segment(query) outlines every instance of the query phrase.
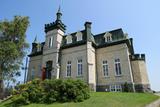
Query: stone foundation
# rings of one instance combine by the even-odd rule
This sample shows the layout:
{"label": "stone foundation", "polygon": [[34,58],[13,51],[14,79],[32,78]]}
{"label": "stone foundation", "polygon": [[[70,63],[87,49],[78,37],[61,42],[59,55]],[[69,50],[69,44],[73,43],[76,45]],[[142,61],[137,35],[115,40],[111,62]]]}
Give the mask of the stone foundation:
{"label": "stone foundation", "polygon": [[110,91],[110,89],[109,85],[97,85],[96,87],[96,91],[99,92]]}
{"label": "stone foundation", "polygon": [[[97,85],[96,87],[96,91],[99,92],[105,92],[105,91],[109,92],[110,90],[110,85]],[[133,84],[129,83],[131,84],[126,85],[128,86],[128,91],[130,92],[134,92],[134,88]],[[120,84],[122,88],[122,92],[124,92],[124,88],[125,88],[124,84]]]}
{"label": "stone foundation", "polygon": [[137,84],[133,85],[135,86],[135,91],[138,92],[147,92],[151,91],[150,85],[148,84]]}
{"label": "stone foundation", "polygon": [[96,86],[93,84],[89,84],[89,87],[91,91],[96,91]]}

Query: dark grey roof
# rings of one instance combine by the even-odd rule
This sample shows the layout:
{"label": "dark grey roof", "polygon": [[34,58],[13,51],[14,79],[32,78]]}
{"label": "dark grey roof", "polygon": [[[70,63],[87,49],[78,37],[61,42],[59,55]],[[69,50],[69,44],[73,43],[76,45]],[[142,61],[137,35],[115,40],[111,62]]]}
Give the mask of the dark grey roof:
{"label": "dark grey roof", "polygon": [[69,36],[67,35],[63,36],[63,38],[62,42],[61,47],[67,46],[72,44],[76,44],[76,43],[80,42],[84,41],[82,42],[86,41],[86,31],[84,30],[80,30],[82,31],[78,31],[82,33],[82,41],[77,41],[76,33],[78,32],[75,32],[70,34],[68,34],[72,36],[72,43],[70,44],[65,43],[68,42],[66,40],[66,36]]}
{"label": "dark grey roof", "polygon": [[[125,36],[122,29],[120,27],[119,29],[111,30],[113,31],[108,31],[108,34],[109,32],[112,36],[112,41],[110,42],[115,42],[119,40],[125,39]],[[97,46],[102,45],[106,43],[105,40],[104,35],[107,33],[105,32],[103,33],[97,34],[95,35],[91,34],[92,40],[93,44]],[[61,47],[62,46],[63,48],[65,45],[65,47],[73,45],[81,41],[76,41],[76,37],[77,39],[76,34],[78,32],[73,32],[75,33],[68,34],[72,36],[72,43],[68,44],[66,42],[66,36],[67,36],[69,35],[65,35],[63,38]],[[79,32],[82,32],[83,38],[83,40],[81,42],[83,41],[84,44],[84,40],[86,43],[87,39],[86,30],[83,30]]]}
{"label": "dark grey roof", "polygon": [[[130,47],[132,53],[132,49],[134,52],[132,45],[132,43],[129,43],[133,40],[126,38],[126,36],[124,34],[122,29],[120,28],[118,29],[117,29],[110,31],[94,35],[91,33],[90,32],[91,36],[90,34],[91,39],[90,37],[92,44],[92,46],[96,48],[101,48],[109,46],[116,45],[120,44],[125,43]],[[72,43],[67,44],[66,37],[69,35],[64,35],[62,39],[61,49],[62,49],[78,46],[86,44],[88,40],[87,39],[87,33],[86,29],[82,30],[77,32],[81,32],[82,34],[82,39],[81,41],[77,41],[76,32],[70,34],[68,34],[72,36]],[[106,33],[110,33],[112,37],[112,41],[108,42],[105,42],[105,40],[104,36]],[[43,52],[38,52],[40,53],[35,52],[33,53],[32,53],[28,56],[33,56],[42,54]],[[43,47],[45,43],[43,42],[41,46],[42,46],[42,51],[43,51]],[[33,49],[31,50],[35,50],[33,48],[35,48],[36,46],[35,44],[34,47],[31,48]]]}
{"label": "dark grey roof", "polygon": [[[109,32],[112,36],[112,42],[114,42],[118,40],[124,39],[125,37],[125,36],[122,29],[120,27],[119,29],[111,30],[113,31],[108,31],[108,34]],[[105,43],[105,40],[104,35],[107,33],[105,32],[103,33],[94,35],[94,37],[96,45],[100,45]]]}

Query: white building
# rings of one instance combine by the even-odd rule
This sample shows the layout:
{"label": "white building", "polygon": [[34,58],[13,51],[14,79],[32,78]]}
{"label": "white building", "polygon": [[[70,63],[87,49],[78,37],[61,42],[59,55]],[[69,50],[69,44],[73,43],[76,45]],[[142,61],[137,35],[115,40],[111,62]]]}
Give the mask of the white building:
{"label": "white building", "polygon": [[150,86],[147,74],[146,66],[145,61],[145,54],[135,54],[133,45],[132,38],[128,38],[128,36],[123,33],[122,29],[118,29],[101,33],[96,35],[92,34],[91,27],[91,22],[86,22],[84,25],[84,30],[79,31],[65,35],[66,26],[62,23],[61,18],[62,14],[59,9],[57,13],[57,18],[55,22],[45,25],[45,31],[46,35],[45,38],[45,42],[39,43],[35,40],[32,44],[32,52],[28,56],[30,57],[29,66],[28,77],[28,81],[34,78],[44,78],[42,79],[49,78],[47,79],[54,78],[70,78],[81,79],[88,83],[92,90],[101,91],[106,91],[104,90],[113,91],[123,91],[125,82],[129,84],[132,91],[146,91],[150,90]]}

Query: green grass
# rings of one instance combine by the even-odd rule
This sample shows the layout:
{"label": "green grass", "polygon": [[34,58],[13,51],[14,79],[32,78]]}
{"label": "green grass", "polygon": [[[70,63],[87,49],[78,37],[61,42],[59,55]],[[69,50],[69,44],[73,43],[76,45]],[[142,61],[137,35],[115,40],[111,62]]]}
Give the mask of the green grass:
{"label": "green grass", "polygon": [[[70,103],[55,103],[47,105],[43,104],[32,104],[25,106],[21,106],[24,107],[144,107],[145,105],[150,103],[155,100],[159,98],[160,97],[152,94],[144,93],[115,93],[99,92],[94,92],[96,93],[91,93],[91,98],[83,102],[77,103],[72,102]],[[5,107],[11,103],[11,100],[9,100],[0,104],[0,107]]]}

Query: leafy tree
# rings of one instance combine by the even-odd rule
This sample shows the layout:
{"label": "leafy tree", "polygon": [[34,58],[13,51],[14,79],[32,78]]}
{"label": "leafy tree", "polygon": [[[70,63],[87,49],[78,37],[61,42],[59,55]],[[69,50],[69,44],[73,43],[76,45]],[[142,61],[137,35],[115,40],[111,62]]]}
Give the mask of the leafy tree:
{"label": "leafy tree", "polygon": [[2,84],[3,80],[10,80],[15,81],[15,79],[13,77],[18,74],[19,74],[19,71],[20,67],[22,64],[23,57],[25,56],[27,50],[26,50],[29,46],[27,42],[25,40],[26,36],[26,32],[29,25],[29,19],[28,17],[16,16],[15,16],[13,20],[9,21],[10,20],[6,20],[0,21],[0,83],[1,81],[0,85]]}

